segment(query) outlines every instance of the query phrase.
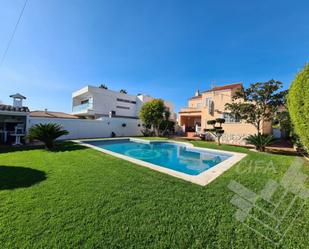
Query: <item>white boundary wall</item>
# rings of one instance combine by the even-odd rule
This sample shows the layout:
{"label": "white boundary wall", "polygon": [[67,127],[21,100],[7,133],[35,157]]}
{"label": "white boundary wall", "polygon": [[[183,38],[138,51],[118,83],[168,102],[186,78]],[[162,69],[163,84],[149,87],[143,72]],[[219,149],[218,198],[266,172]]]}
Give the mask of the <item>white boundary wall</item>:
{"label": "white boundary wall", "polygon": [[[114,132],[117,137],[122,136],[138,136],[142,135],[141,130],[143,129],[141,120],[137,119],[119,118],[113,118],[105,117],[100,120],[74,119],[49,118],[39,117],[29,117],[28,120],[27,128],[30,128],[35,125],[41,123],[56,123],[61,125],[65,129],[69,131],[69,135],[63,136],[59,139],[71,139],[92,138],[96,138],[111,137],[111,133]],[[126,123],[125,127],[121,126]]]}

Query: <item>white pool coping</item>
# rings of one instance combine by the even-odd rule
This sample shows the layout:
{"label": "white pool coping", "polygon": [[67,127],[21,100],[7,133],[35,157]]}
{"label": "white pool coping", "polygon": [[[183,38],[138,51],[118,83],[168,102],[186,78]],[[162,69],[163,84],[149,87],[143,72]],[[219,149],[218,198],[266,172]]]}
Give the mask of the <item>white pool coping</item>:
{"label": "white pool coping", "polygon": [[[211,182],[246,156],[248,155],[244,153],[233,152],[213,149],[197,147],[190,143],[185,142],[181,142],[170,140],[149,140],[127,137],[123,137],[119,138],[97,139],[92,139],[72,140],[72,141],[84,146],[91,148],[96,150],[131,162],[163,173],[194,183],[203,186],[205,186]],[[184,145],[185,147],[190,148],[194,148],[194,150],[209,152],[215,152],[221,154],[227,154],[232,156],[220,163],[207,170],[206,170],[198,175],[191,175],[177,171],[154,164],[150,163],[121,154],[92,145],[84,142],[94,141],[107,140],[128,140],[143,143],[162,142],[166,142]]]}

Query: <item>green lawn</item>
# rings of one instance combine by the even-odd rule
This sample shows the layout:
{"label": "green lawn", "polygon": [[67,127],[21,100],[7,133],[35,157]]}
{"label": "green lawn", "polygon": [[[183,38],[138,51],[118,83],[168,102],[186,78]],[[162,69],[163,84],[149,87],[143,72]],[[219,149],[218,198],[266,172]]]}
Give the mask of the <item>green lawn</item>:
{"label": "green lawn", "polygon": [[[224,145],[220,149],[249,153],[248,156],[205,188],[131,163],[91,149],[65,142],[61,144],[57,152],[49,152],[39,149],[0,153],[0,248],[212,248],[275,248],[274,245],[250,230],[246,226],[235,219],[236,208],[229,202],[234,195],[227,187],[231,180],[235,180],[256,192],[260,191],[268,179],[280,180],[295,157],[251,152],[247,149]],[[307,204],[289,230],[279,248],[309,248],[309,207]],[[217,148],[216,144],[204,142],[193,142],[195,146]],[[303,165],[303,172],[309,175],[309,163]],[[285,210],[289,200],[281,206],[281,213]],[[292,217],[290,217],[283,225],[291,223]],[[273,236],[262,229],[261,232]],[[266,207],[265,203],[260,204]]]}

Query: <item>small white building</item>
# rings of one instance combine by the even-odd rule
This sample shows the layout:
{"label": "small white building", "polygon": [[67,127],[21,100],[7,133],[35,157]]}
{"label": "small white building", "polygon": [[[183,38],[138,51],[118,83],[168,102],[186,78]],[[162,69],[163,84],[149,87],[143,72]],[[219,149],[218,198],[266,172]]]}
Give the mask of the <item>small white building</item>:
{"label": "small white building", "polygon": [[[148,95],[141,94],[137,95],[132,95],[118,92],[98,87],[90,86],[86,86],[72,94],[72,114],[83,118],[92,119],[96,119],[109,116],[115,117],[132,118],[138,118],[139,113],[141,106],[145,103],[150,101],[154,99],[154,98]],[[168,107],[171,114],[171,119],[175,119],[174,107],[172,103],[167,101],[164,101],[166,107]]]}
{"label": "small white building", "polygon": [[23,101],[27,98],[18,93],[9,96],[13,99],[13,105],[0,104],[0,144],[12,144],[17,145],[21,144],[20,139],[24,137],[27,129],[27,120],[29,115],[29,111],[28,107],[23,106]]}

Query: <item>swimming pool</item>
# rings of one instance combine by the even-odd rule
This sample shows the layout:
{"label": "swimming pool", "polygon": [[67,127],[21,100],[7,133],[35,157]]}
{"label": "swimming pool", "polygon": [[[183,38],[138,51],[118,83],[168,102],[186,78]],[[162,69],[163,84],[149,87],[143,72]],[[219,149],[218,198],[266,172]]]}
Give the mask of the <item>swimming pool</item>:
{"label": "swimming pool", "polygon": [[[129,139],[118,139],[90,140],[80,141],[85,145],[104,152],[150,168],[179,177],[186,180],[200,184],[201,180],[199,178],[204,173],[209,171],[226,162],[230,165],[231,159],[235,159],[235,153],[225,152],[194,147],[190,144],[184,143],[161,141],[150,141],[139,139],[127,138]],[[208,183],[211,177],[206,177]]]}

